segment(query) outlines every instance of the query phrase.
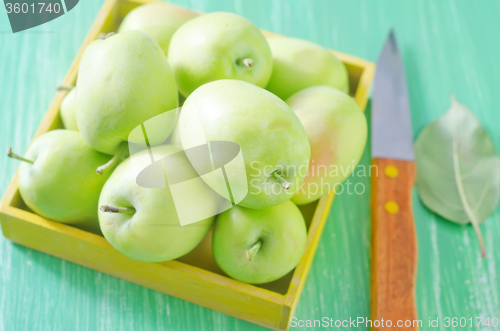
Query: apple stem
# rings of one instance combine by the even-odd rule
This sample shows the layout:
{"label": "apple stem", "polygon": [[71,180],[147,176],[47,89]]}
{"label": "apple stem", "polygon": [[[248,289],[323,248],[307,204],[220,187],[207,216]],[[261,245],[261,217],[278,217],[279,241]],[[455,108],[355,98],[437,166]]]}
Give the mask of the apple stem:
{"label": "apple stem", "polygon": [[96,170],[96,173],[99,175],[105,174],[107,171],[111,169],[116,165],[123,154],[127,145],[127,143],[126,142],[122,142],[118,149],[116,153],[108,162],[103,165],[99,166]]}
{"label": "apple stem", "polygon": [[246,58],[242,60],[238,60],[238,65],[242,65],[246,66],[248,70],[251,70],[254,65],[254,61],[253,60],[249,58]]}
{"label": "apple stem", "polygon": [[99,208],[102,212],[121,213],[128,214],[136,212],[134,208],[118,207],[107,205],[103,205]]}
{"label": "apple stem", "polygon": [[25,162],[29,163],[34,164],[34,161],[27,159],[17,154],[12,151],[12,147],[10,146],[9,145],[7,152],[7,156],[11,158],[19,160]]}
{"label": "apple stem", "polygon": [[275,171],[271,174],[275,180],[279,182],[282,187],[287,190],[291,187],[291,184],[285,179],[280,175],[279,175],[277,171]]}
{"label": "apple stem", "polygon": [[57,91],[61,91],[63,90],[70,91],[75,87],[73,86],[68,85],[60,84],[62,85],[58,85],[56,88]]}
{"label": "apple stem", "polygon": [[262,244],[262,241],[260,240],[258,240],[257,243],[254,244],[254,246],[245,252],[245,256],[247,260],[251,261],[254,256],[260,248]]}
{"label": "apple stem", "polygon": [[104,40],[113,35],[117,33],[114,32],[109,32],[111,33],[101,33],[99,34],[98,39]]}

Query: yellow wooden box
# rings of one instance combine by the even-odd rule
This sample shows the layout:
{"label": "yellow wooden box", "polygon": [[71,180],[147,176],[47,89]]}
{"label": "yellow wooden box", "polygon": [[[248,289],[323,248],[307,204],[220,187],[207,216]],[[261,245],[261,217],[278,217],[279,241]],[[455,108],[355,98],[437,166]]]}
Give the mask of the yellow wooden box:
{"label": "yellow wooden box", "polygon": [[[324,196],[317,202],[301,207],[308,226],[307,250],[295,270],[281,279],[272,283],[260,286],[245,284],[227,277],[216,265],[211,254],[211,231],[194,251],[180,259],[161,263],[148,263],[130,259],[118,252],[101,236],[72,227],[42,218],[29,210],[20,197],[16,173],[3,198],[0,207],[0,220],[4,236],[15,242],[102,272],[145,286],[260,325],[279,330],[288,329],[290,319],[296,307],[312,262],[334,197],[333,193]],[[99,33],[116,31],[123,17],[131,10],[141,4],[153,2],[155,0],[106,0],[62,83],[68,85],[73,85],[76,80],[78,65],[83,52],[87,45],[98,37]],[[363,110],[366,105],[370,86],[375,69],[373,63],[348,55],[331,51],[344,62],[348,70],[352,95]],[[36,133],[34,138],[50,130],[63,127],[58,113],[61,102],[67,92],[61,90],[56,95]],[[264,31],[268,35],[272,34]]]}

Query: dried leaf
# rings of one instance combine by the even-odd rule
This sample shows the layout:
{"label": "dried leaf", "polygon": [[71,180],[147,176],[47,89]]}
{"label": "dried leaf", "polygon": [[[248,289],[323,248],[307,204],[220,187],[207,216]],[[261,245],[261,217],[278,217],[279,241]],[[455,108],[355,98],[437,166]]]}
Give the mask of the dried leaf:
{"label": "dried leaf", "polygon": [[485,256],[484,245],[479,225],[485,221],[497,206],[500,194],[500,160],[495,151],[493,143],[484,128],[471,111],[452,97],[450,109],[442,116],[425,127],[419,136],[415,144],[415,155],[417,166],[417,188],[420,198],[427,207],[448,220],[462,224],[472,223],[478,237],[483,256]]}

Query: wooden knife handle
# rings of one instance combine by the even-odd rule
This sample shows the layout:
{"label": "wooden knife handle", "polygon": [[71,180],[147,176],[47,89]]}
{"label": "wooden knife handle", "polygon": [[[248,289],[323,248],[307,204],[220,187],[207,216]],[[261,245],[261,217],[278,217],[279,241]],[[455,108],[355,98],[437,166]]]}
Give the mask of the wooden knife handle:
{"label": "wooden knife handle", "polygon": [[[372,182],[372,215],[371,272],[371,321],[384,319],[384,326],[377,327],[373,325],[372,330],[392,330],[397,329],[418,330],[415,293],[417,262],[418,251],[412,204],[412,190],[415,182],[416,170],[414,162],[406,161],[374,158],[372,162]],[[397,325],[398,321],[409,324],[412,320],[411,327]],[[392,327],[387,326],[388,319],[392,322]]]}

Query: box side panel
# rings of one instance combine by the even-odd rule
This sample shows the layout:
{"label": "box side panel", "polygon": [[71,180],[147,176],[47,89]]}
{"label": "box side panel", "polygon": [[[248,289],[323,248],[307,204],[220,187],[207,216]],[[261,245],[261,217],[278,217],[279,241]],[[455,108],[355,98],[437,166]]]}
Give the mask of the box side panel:
{"label": "box side panel", "polygon": [[[7,214],[1,214],[2,225],[5,236],[15,242],[23,245],[67,260],[138,284],[239,318],[271,328],[277,328],[281,319],[283,296],[218,275],[174,261],[162,263],[151,263],[138,261],[130,259],[115,250],[104,238],[86,233],[77,229],[71,229],[66,233],[60,230],[69,227],[55,223],[53,228],[22,220]],[[79,238],[79,232],[83,234],[84,239]],[[93,236],[92,240],[86,240],[88,236]]]}
{"label": "box side panel", "polygon": [[286,296],[285,305],[289,307],[289,316],[287,320],[283,320],[281,327],[288,328],[288,319],[292,317],[304,286],[320,240],[325,225],[328,217],[329,212],[335,196],[334,192],[331,193],[322,197],[317,205],[315,213],[309,230],[306,247],[306,251],[296,268],[290,284],[289,290]]}

